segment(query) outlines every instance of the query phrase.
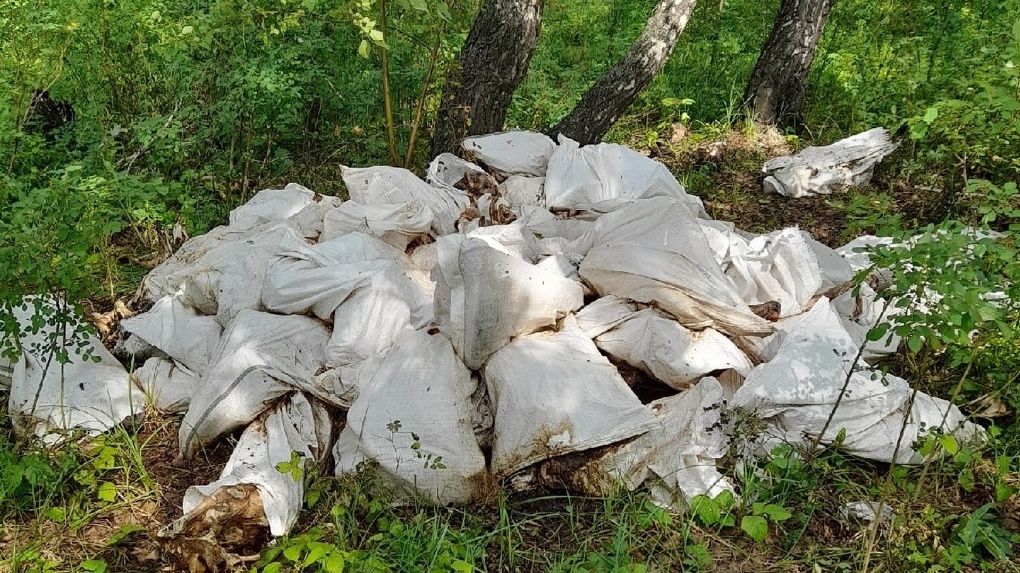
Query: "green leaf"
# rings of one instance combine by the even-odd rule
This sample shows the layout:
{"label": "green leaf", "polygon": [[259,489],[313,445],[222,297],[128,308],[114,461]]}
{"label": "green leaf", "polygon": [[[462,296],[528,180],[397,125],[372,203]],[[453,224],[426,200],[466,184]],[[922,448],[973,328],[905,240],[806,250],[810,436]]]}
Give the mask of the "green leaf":
{"label": "green leaf", "polygon": [[764,541],[767,536],[768,530],[767,522],[763,516],[749,515],[742,518],[740,527],[744,531],[753,539],[758,542]]}
{"label": "green leaf", "polygon": [[283,552],[285,558],[292,562],[297,562],[300,558],[305,545],[299,543],[299,544],[292,545],[286,548]]}
{"label": "green leaf", "polygon": [[381,45],[384,41],[384,36],[382,31],[377,29],[372,29],[374,30],[370,30],[368,34],[370,39],[374,42]]}
{"label": "green leaf", "polygon": [[889,323],[880,323],[870,330],[868,331],[867,336],[868,341],[874,342],[879,340],[885,336],[889,329]]}
{"label": "green leaf", "polygon": [[145,530],[145,527],[135,524],[124,524],[119,530],[112,534],[107,543],[108,546],[116,544],[132,533]]}
{"label": "green leaf", "polygon": [[107,563],[103,560],[89,560],[81,563],[80,567],[85,571],[93,573],[104,573],[107,568]]}
{"label": "green leaf", "polygon": [[54,507],[47,509],[44,513],[45,516],[54,521],[60,523],[64,522],[66,518],[66,510],[61,507]]}
{"label": "green leaf", "polygon": [[360,44],[358,50],[358,54],[363,58],[368,59],[370,56],[370,46],[368,40],[363,39]]}
{"label": "green leaf", "polygon": [[450,568],[454,571],[458,573],[470,573],[474,571],[474,567],[470,564],[462,560],[455,560],[450,564]]}
{"label": "green leaf", "polygon": [[920,351],[922,347],[922,339],[918,336],[912,336],[908,338],[907,343],[908,348],[913,352],[916,353]]}
{"label": "green leaf", "polygon": [[100,485],[97,494],[99,499],[108,502],[112,502],[116,499],[117,488],[112,482],[105,482]]}
{"label": "green leaf", "polygon": [[262,573],[279,573],[282,567],[282,564],[278,562],[274,562],[269,564],[262,569]]}
{"label": "green leaf", "polygon": [[792,514],[784,508],[775,504],[769,504],[764,507],[764,513],[775,522],[780,522],[791,518]]}
{"label": "green leaf", "polygon": [[342,555],[337,552],[333,552],[322,563],[322,569],[327,573],[341,573],[344,571],[346,562]]}
{"label": "green leaf", "polygon": [[947,434],[939,437],[939,442],[942,446],[945,451],[951,455],[955,455],[959,450],[959,444],[956,438],[952,435]]}
{"label": "green leaf", "polygon": [[938,117],[938,108],[933,106],[932,107],[928,107],[923,118],[924,122],[929,125]]}

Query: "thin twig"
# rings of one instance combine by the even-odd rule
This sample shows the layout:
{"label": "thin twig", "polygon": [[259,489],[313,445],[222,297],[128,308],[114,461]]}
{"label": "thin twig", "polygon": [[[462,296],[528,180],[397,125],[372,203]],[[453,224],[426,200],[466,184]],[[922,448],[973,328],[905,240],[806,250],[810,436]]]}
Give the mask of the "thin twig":
{"label": "thin twig", "polygon": [[[823,437],[830,426],[833,419],[845,395],[853,375],[856,367],[860,360],[869,341],[865,335],[865,338],[858,347],[857,352],[847,371],[845,379],[842,387],[834,405],[828,416],[826,421],[821,431],[815,438],[808,452],[808,457],[812,458],[817,450]],[[891,302],[886,301],[876,322],[877,325],[883,318]]]}
{"label": "thin twig", "polygon": [[[123,167],[125,172],[128,172],[136,161],[147,153],[151,148],[156,138],[154,136],[147,144],[127,157],[123,158],[117,162],[116,167],[118,170]],[[164,131],[168,129],[172,122],[179,108],[179,104],[178,104],[168,118],[163,127]],[[126,167],[123,166],[126,163]]]}
{"label": "thin twig", "polygon": [[[384,110],[386,125],[388,146],[392,165],[399,165],[399,156],[396,145],[396,138],[392,106],[390,85],[389,70],[388,47],[384,45],[381,53],[382,83],[384,102]],[[380,12],[380,16],[379,29],[383,36],[384,43],[386,39],[386,21],[385,0],[379,0]]]}
{"label": "thin twig", "polygon": [[906,404],[903,419],[886,478],[886,483],[878,501],[878,505],[875,509],[875,518],[869,530],[864,555],[864,559],[860,573],[867,573],[878,530],[891,487],[891,483],[899,451],[918,390],[915,388]]}
{"label": "thin twig", "polygon": [[436,35],[436,40],[430,58],[430,67],[423,82],[414,119],[412,125],[407,151],[405,156],[404,167],[410,169],[417,137],[418,131],[423,119],[426,98],[428,93],[428,89],[434,73],[439,56],[439,50],[441,46],[441,42],[443,30],[442,25]]}

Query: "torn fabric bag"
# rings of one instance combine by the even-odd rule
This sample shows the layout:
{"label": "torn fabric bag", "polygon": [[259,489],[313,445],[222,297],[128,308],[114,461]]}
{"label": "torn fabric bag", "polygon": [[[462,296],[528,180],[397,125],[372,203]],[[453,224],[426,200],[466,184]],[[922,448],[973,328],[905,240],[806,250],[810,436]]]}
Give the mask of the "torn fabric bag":
{"label": "torn fabric bag", "polygon": [[729,438],[724,432],[721,417],[724,392],[716,378],[706,377],[685,392],[651,402],[647,407],[656,417],[658,423],[646,433],[617,447],[604,448],[580,468],[573,471],[568,483],[578,490],[593,495],[611,495],[619,483],[631,491],[645,484],[654,504],[679,510],[685,510],[696,495],[705,495],[713,498],[724,491],[734,492],[732,485],[716,468],[716,461],[728,453]]}
{"label": "torn fabric bag", "polygon": [[253,421],[242,434],[219,478],[210,484],[188,487],[183,500],[184,521],[188,520],[203,501],[214,495],[217,490],[239,484],[254,484],[258,489],[271,534],[276,537],[284,535],[293,527],[303,506],[304,473],[322,460],[328,450],[331,424],[327,413],[323,407],[299,393],[295,393],[272,410],[266,412]]}

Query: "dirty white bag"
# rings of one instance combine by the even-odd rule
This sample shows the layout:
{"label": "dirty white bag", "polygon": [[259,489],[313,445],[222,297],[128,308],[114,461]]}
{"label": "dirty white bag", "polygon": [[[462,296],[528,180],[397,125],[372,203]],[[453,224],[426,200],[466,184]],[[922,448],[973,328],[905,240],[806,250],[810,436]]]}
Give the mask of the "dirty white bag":
{"label": "dirty white bag", "polygon": [[514,209],[524,206],[531,206],[544,207],[545,203],[544,194],[545,177],[531,177],[515,175],[508,178],[499,185],[500,193]]}
{"label": "dirty white bag", "polygon": [[693,332],[683,327],[672,318],[654,309],[647,308],[634,313],[620,324],[594,338],[596,345],[611,356],[639,369],[677,390],[685,390],[708,373],[731,369],[746,376],[753,367],[748,357],[727,338],[711,328]]}
{"label": "dirty white bag", "polygon": [[296,233],[287,223],[266,223],[270,226],[236,240],[222,242],[205,252],[197,261],[180,266],[168,276],[166,283],[179,285],[170,294],[175,294],[181,287],[180,301],[204,314],[214,314],[218,323],[225,328],[242,309],[263,310],[260,292],[269,264],[284,238]]}
{"label": "dirty white bag", "polygon": [[278,246],[260,294],[267,309],[274,312],[289,314],[311,313],[324,320],[331,320],[334,312],[355,290],[370,283],[374,275],[402,261],[402,252],[378,238],[359,233],[352,233],[314,245],[309,245],[293,233],[289,233]]}
{"label": "dirty white bag", "polygon": [[703,214],[704,210],[700,199],[687,194],[682,186],[664,165],[622,145],[605,143],[580,147],[576,142],[560,134],[559,143],[549,161],[545,184],[546,207],[552,210],[570,210],[610,201],[626,201],[659,196],[670,197],[677,200],[677,208],[687,209],[694,217]]}
{"label": "dirty white bag", "polygon": [[[91,434],[98,434],[143,411],[146,398],[134,387],[127,372],[92,332],[91,328],[66,303],[51,296],[30,296],[23,299],[21,305],[11,309],[21,333],[18,340],[22,355],[13,365],[8,410],[14,428],[21,436],[33,435],[49,442],[59,441],[61,431],[79,429]],[[45,317],[43,325],[33,332],[33,316]],[[62,364],[57,355],[66,351],[66,362]],[[56,324],[62,315],[65,324]]]}
{"label": "dirty white bag", "polygon": [[[781,443],[807,444],[820,435],[838,399],[857,351],[853,338],[843,329],[840,318],[832,309],[827,299],[821,298],[809,312],[799,317],[795,327],[785,335],[774,358],[752,370],[730,402],[730,408],[738,408],[772,422],[771,427],[762,433],[754,446],[762,454]],[[819,443],[826,444],[834,442],[841,431],[846,432],[843,446],[849,453],[878,461],[891,462],[896,451],[896,463],[916,463],[922,458],[911,449],[911,444],[925,433],[941,428],[963,440],[973,439],[980,431],[972,424],[959,425],[964,420],[956,407],[918,393],[912,408],[907,408],[912,392],[905,380],[866,368],[866,364],[859,364],[850,375],[849,385]],[[897,452],[898,429],[906,414],[911,421]],[[951,414],[945,426],[941,425],[942,414],[948,410]]]}
{"label": "dirty white bag", "polygon": [[713,498],[724,491],[734,492],[732,485],[716,468],[716,461],[728,453],[729,439],[720,420],[725,398],[723,388],[715,378],[706,377],[685,392],[651,402],[647,407],[656,417],[658,423],[646,433],[616,448],[607,448],[577,472],[583,478],[571,480],[585,486],[587,492],[596,495],[607,495],[613,492],[612,487],[620,483],[631,491],[644,484],[656,506],[685,510],[694,496],[703,495]]}
{"label": "dirty white bag", "polygon": [[296,183],[290,183],[283,189],[264,189],[260,191],[243,205],[231,211],[229,217],[229,224],[236,227],[241,226],[250,226],[271,221],[286,219],[299,213],[307,206],[315,202],[316,193]]}
{"label": "dirty white bag", "polygon": [[336,310],[333,321],[333,332],[325,350],[327,364],[334,366],[346,366],[358,363],[385,352],[403,331],[413,329],[412,320],[419,326],[425,317],[412,313],[412,308],[421,309],[417,288],[397,264],[391,264],[385,269],[373,274],[368,282],[353,292]]}
{"label": "dirty white bag", "polygon": [[[228,244],[244,241],[250,237],[277,228],[290,228],[288,223],[279,220],[245,227],[219,226],[200,236],[189,239],[172,255],[149,272],[143,280],[139,288],[139,294],[146,300],[154,302],[165,296],[178,293],[184,285],[185,279],[197,270],[197,266],[209,252]],[[216,314],[216,299],[213,294],[204,305],[187,302],[204,314]],[[251,224],[254,219],[249,218],[243,222]]]}
{"label": "dirty white bag", "polygon": [[770,159],[763,164],[763,172],[766,176],[763,182],[764,190],[794,198],[830,193],[869,182],[876,166],[883,158],[894,151],[899,145],[890,141],[888,131],[882,128],[875,128],[838,141],[827,146],[814,146],[806,148],[794,155]]}
{"label": "dirty white bag", "polygon": [[0,354],[0,389],[5,391],[10,389],[13,376],[13,371],[14,369],[13,362],[4,355]]}
{"label": "dirty white bag", "polygon": [[300,212],[287,218],[287,222],[304,237],[313,240],[320,240],[324,227],[324,221],[327,213],[340,206],[344,201],[337,197],[320,195],[316,194],[314,201],[303,208]]}
{"label": "dirty white bag", "polygon": [[761,235],[742,242],[737,235],[731,235],[731,241],[726,254],[719,262],[745,302],[753,306],[775,300],[780,303],[782,317],[802,313],[811,299],[822,291],[852,279],[853,273],[849,265],[833,251],[815,241],[798,229],[788,228],[766,235]]}
{"label": "dirty white bag", "polygon": [[535,263],[539,260],[541,248],[533,233],[522,223],[515,222],[507,225],[493,225],[479,228],[467,233],[467,237],[483,241],[487,245],[506,254],[512,255],[530,263]]}
{"label": "dirty white bag", "polygon": [[439,260],[435,302],[436,320],[440,329],[448,336],[466,365],[473,370],[479,369],[485,360],[514,337],[554,325],[558,319],[583,305],[583,291],[579,283],[539,268],[517,257],[495,249],[480,240],[454,235],[439,239]]}
{"label": "dirty white bag", "polygon": [[[271,534],[276,537],[284,535],[295,525],[303,505],[304,473],[322,459],[329,446],[330,424],[328,415],[323,407],[298,392],[271,411],[266,412],[251,423],[241,436],[219,479],[209,484],[189,487],[183,498],[184,519],[205,500],[221,488],[239,484],[254,484],[258,489]],[[280,464],[287,464],[282,472],[279,468]],[[297,453],[297,463],[292,463]]]}
{"label": "dirty white bag", "polygon": [[491,466],[494,477],[504,478],[535,463],[552,457],[607,445],[642,434],[657,424],[655,417],[640,402],[611,363],[599,353],[592,341],[580,330],[572,316],[567,316],[560,332],[543,332],[519,337],[494,354],[485,365],[482,373],[495,411],[495,421]]}
{"label": "dirty white bag", "polygon": [[214,317],[199,314],[192,308],[182,303],[178,296],[165,296],[157,301],[149,311],[121,320],[121,328],[126,332],[133,334],[193,372],[201,375],[207,367],[210,359],[219,344],[222,328]]}
{"label": "dirty white bag", "polygon": [[159,357],[151,357],[140,367],[131,372],[131,379],[146,398],[146,402],[163,412],[185,412],[188,408],[200,382],[200,376],[183,366],[170,359]]}
{"label": "dirty white bag", "polygon": [[327,241],[354,232],[358,232],[377,237],[403,251],[407,248],[408,243],[427,234],[434,223],[434,217],[430,209],[419,201],[411,201],[394,204],[363,205],[354,201],[347,201],[325,214],[322,233],[319,242]]}
{"label": "dirty white bag", "polygon": [[730,335],[765,336],[773,331],[771,324],[754,314],[740,296],[715,259],[704,233],[694,216],[677,201],[667,197],[656,197],[639,201],[598,218],[592,230],[578,241],[587,241],[591,246],[580,267],[580,276],[601,295],[611,294],[648,304],[652,304],[673,315],[685,327],[696,330],[710,327]]}
{"label": "dirty white bag", "polygon": [[538,239],[557,238],[563,238],[569,241],[573,241],[579,238],[592,228],[594,222],[572,218],[566,218],[558,217],[544,208],[524,205],[514,210],[519,215],[515,222],[525,225]]}
{"label": "dirty white bag", "polygon": [[459,361],[446,337],[419,331],[409,331],[402,334],[368,381],[362,380],[359,396],[348,413],[347,422],[333,450],[337,475],[358,471],[368,461],[375,462],[382,480],[399,499],[420,495],[438,504],[465,503],[484,495],[489,486],[485,460],[472,429],[474,383],[467,368]]}
{"label": "dirty white bag", "polygon": [[342,177],[349,191],[350,199],[364,205],[392,204],[416,201],[428,207],[435,217],[431,228],[439,235],[455,232],[457,220],[470,203],[467,193],[456,189],[450,186],[442,188],[429,185],[406,169],[393,167],[377,166],[378,167],[358,168],[343,167]]}
{"label": "dirty white bag", "polygon": [[464,150],[472,153],[477,160],[496,170],[508,174],[520,174],[536,176],[545,176],[548,163],[557,145],[545,134],[525,131],[508,131],[466,138],[462,144]]}
{"label": "dirty white bag", "polygon": [[314,387],[314,376],[325,364],[324,348],[330,334],[328,328],[319,320],[304,316],[286,316],[246,310],[240,312],[223,334],[222,341],[190,404],[179,431],[180,455],[189,460],[202,448],[226,433],[251,422],[276,400],[295,390],[303,390],[327,402],[331,399],[331,389]]}
{"label": "dirty white bag", "polygon": [[430,185],[445,189],[450,189],[464,177],[469,172],[482,174],[486,172],[480,167],[450,153],[442,153],[431,161],[426,171],[425,181]]}

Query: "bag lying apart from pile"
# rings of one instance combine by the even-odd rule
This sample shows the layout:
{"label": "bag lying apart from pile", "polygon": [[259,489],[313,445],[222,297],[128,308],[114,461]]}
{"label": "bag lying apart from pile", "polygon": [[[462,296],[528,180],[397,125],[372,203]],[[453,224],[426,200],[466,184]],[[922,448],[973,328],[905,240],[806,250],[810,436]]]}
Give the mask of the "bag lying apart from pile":
{"label": "bag lying apart from pile", "polygon": [[[260,503],[272,535],[283,535],[294,523],[301,505],[303,469],[331,459],[336,474],[372,470],[397,501],[420,497],[442,505],[486,499],[502,481],[518,487],[565,485],[591,494],[646,485],[657,503],[679,507],[698,494],[714,495],[735,488],[714,466],[728,451],[760,456],[779,443],[828,444],[845,434],[842,447],[860,457],[906,464],[923,461],[910,445],[929,431],[952,432],[961,440],[978,439],[982,432],[948,402],[911,390],[905,381],[870,367],[896,343],[868,343],[864,336],[880,317],[882,301],[871,288],[846,289],[865,256],[826,248],[795,228],[757,236],[707,218],[698,198],[689,195],[664,166],[619,145],[580,146],[562,136],[558,144],[539,134],[509,132],[468,139],[464,147],[494,173],[446,153],[430,165],[427,183],[406,170],[389,167],[344,168],[350,202],[322,196],[297,185],[261,192],[230,215],[230,224],[190,240],[147,276],[140,291],[152,309],[122,322],[126,348],[140,363],[131,376],[93,336],[78,340],[98,361],[72,354],[66,364],[53,359],[55,325],[27,328],[36,307],[60,309],[57,299],[31,299],[17,315],[23,329],[17,362],[0,361],[0,384],[10,385],[10,411],[20,432],[45,436],[71,428],[101,432],[150,405],[184,413],[179,435],[180,460],[193,460],[228,433],[244,430],[219,480],[188,490],[180,532],[222,510],[223,492]],[[761,431],[735,442],[741,420],[753,420]],[[641,403],[638,387],[654,387],[657,399]],[[864,360],[853,359],[865,344]]]}

